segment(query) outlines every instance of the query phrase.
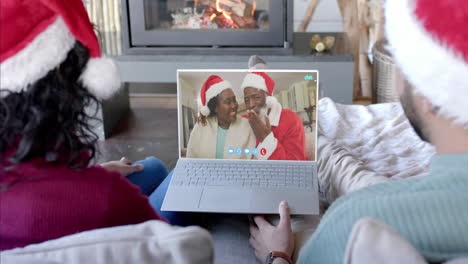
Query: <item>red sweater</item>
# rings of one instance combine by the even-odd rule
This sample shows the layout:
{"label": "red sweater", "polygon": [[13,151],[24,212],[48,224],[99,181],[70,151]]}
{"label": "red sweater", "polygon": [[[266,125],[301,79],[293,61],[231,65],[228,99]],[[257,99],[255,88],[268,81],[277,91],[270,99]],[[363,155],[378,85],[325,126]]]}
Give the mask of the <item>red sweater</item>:
{"label": "red sweater", "polygon": [[140,190],[119,174],[114,172],[109,172],[99,167],[92,167],[77,171],[72,170],[63,164],[53,164],[47,163],[42,159],[35,159],[29,162],[23,163],[11,170],[0,169],[0,181],[2,185],[14,182],[21,177],[21,180],[16,182],[5,190],[0,190],[0,250],[4,250],[28,245],[92,229],[139,223],[152,219],[160,219],[149,203],[147,197],[140,194]]}

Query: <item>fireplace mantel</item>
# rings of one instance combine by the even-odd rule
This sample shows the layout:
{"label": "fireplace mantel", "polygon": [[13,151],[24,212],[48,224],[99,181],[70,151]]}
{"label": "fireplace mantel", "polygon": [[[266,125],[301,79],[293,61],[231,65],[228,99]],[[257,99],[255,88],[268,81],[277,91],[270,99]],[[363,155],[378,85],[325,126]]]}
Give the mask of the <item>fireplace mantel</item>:
{"label": "fireplace mantel", "polygon": [[[352,104],[353,82],[353,68],[354,62],[347,46],[347,40],[344,33],[332,33],[337,39],[337,47],[330,53],[311,55],[308,46],[309,40],[312,35],[311,33],[294,33],[294,55],[263,55],[261,56],[269,65],[271,69],[310,69],[319,70],[320,74],[322,96],[330,97],[337,102],[347,104]],[[208,55],[204,56],[198,55],[125,55],[116,57],[122,72],[122,81],[130,83],[132,82],[141,83],[176,83],[176,69],[239,69],[246,68],[250,55]]]}

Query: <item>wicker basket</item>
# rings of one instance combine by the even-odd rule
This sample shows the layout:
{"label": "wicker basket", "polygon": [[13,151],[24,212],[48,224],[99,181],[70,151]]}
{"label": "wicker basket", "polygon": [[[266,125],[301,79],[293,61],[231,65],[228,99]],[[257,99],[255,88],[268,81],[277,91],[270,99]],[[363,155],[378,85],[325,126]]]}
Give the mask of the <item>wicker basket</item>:
{"label": "wicker basket", "polygon": [[399,98],[394,87],[395,87],[395,76],[396,70],[395,65],[392,58],[390,54],[385,48],[388,43],[385,40],[376,42],[373,48],[373,76],[372,81],[373,102],[375,103],[394,102],[399,101]]}

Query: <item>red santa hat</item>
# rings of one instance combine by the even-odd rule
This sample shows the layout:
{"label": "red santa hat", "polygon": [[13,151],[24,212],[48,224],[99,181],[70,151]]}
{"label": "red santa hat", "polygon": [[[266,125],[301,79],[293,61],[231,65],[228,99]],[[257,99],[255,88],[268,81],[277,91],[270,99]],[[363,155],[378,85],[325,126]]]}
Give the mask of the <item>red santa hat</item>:
{"label": "red santa hat", "polygon": [[199,102],[198,100],[199,106],[199,110],[201,114],[205,116],[209,116],[210,110],[207,105],[210,100],[218,95],[222,92],[227,89],[231,89],[232,87],[231,83],[222,79],[222,78],[216,75],[210,75],[207,79],[203,84],[200,91]]}
{"label": "red santa hat", "polygon": [[118,68],[111,58],[102,58],[97,37],[94,32],[82,0],[1,0],[0,5],[0,89],[15,92],[23,91],[31,84],[46,76],[48,72],[60,65],[66,58],[68,53],[74,46],[77,40],[88,49],[90,57],[80,79],[83,85],[93,94],[101,100],[109,97],[121,87]]}
{"label": "red santa hat", "polygon": [[386,32],[389,43],[389,49],[398,65],[408,80],[420,94],[427,98],[435,106],[440,107],[440,114],[456,123],[468,128],[468,7],[468,1],[462,0],[441,1],[437,0],[387,0],[386,5]]}
{"label": "red santa hat", "polygon": [[249,87],[259,89],[265,91],[268,95],[266,99],[266,105],[271,108],[274,104],[279,102],[276,99],[273,95],[275,84],[274,80],[267,74],[264,72],[252,72],[248,74],[247,74],[244,79],[241,85],[241,90],[245,90],[244,89]]}

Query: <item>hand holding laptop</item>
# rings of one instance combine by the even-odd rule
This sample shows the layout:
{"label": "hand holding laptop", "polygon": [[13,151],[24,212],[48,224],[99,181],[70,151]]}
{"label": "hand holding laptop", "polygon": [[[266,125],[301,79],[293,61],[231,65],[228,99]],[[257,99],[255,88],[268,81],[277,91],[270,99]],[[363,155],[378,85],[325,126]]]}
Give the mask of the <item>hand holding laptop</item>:
{"label": "hand holding laptop", "polygon": [[290,216],[290,212],[288,203],[284,201],[280,203],[279,208],[280,220],[277,226],[274,226],[267,222],[263,216],[256,216],[254,220],[257,226],[251,225],[250,230],[251,236],[249,240],[250,244],[254,248],[256,257],[263,263],[272,251],[285,253],[290,260],[294,250],[294,237],[291,226]]}

